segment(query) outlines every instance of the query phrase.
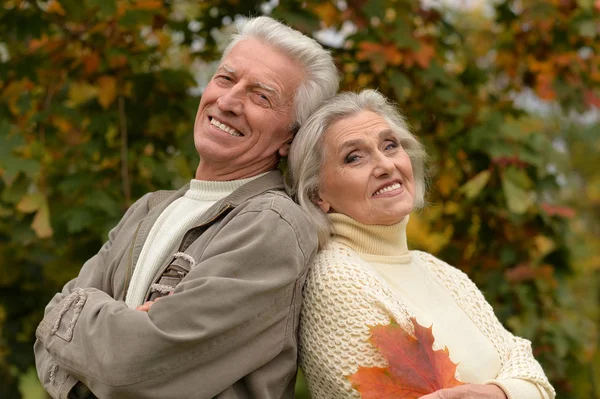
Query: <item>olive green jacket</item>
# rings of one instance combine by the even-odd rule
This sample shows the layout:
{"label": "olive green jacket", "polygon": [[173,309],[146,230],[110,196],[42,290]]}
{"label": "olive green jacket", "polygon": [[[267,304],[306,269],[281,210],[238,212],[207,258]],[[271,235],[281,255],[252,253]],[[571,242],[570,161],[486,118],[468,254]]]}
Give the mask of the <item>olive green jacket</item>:
{"label": "olive green jacket", "polygon": [[36,333],[37,340],[34,347],[38,375],[46,390],[55,398],[77,397],[72,386],[85,384],[98,398],[293,398],[297,359],[297,330],[302,288],[309,264],[317,249],[316,231],[306,215],[284,192],[280,171],[273,171],[248,183],[211,207],[204,215],[198,226],[188,231],[182,239],[178,254],[167,261],[156,275],[153,281],[164,283],[165,270],[177,270],[182,278],[172,294],[155,303],[147,313],[129,308],[124,301],[133,269],[152,224],[167,206],[186,192],[187,186],[176,192],[159,192],[148,194],[132,205],[118,225],[110,232],[108,241],[95,256],[85,263],[78,277],[71,281],[50,301]]}

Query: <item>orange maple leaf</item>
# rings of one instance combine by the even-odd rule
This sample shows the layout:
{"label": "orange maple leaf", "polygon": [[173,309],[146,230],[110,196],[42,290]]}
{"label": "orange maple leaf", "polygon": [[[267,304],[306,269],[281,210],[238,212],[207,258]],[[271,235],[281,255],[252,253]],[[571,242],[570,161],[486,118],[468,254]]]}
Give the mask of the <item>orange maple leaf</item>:
{"label": "orange maple leaf", "polygon": [[360,367],[356,373],[347,377],[354,388],[360,392],[363,399],[380,399],[384,398],[405,399],[416,399],[422,396],[444,388],[451,388],[464,384],[454,377],[457,365],[450,360],[447,348],[434,351],[432,347],[434,339],[432,332],[432,327],[426,328],[418,324],[415,318],[410,318],[414,328],[414,336],[408,333],[393,321],[388,325],[379,325],[370,328],[372,335],[370,341],[378,349],[388,362],[388,368],[372,367]]}

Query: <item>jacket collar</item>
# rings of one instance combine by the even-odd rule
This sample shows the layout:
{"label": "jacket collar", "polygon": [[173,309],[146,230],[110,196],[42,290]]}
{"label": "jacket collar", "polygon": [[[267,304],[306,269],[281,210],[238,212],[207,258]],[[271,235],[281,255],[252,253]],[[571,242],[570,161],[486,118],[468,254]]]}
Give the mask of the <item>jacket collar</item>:
{"label": "jacket collar", "polygon": [[[280,170],[276,169],[244,185],[229,195],[218,201],[206,211],[199,221],[198,226],[210,223],[218,218],[221,214],[238,206],[251,198],[255,197],[269,191],[282,191],[285,189],[283,181],[283,176]],[[139,232],[135,241],[133,253],[134,263],[137,262],[137,258],[148,235],[152,226],[163,211],[178,198],[182,197],[189,188],[189,183],[176,191],[158,191],[151,194],[148,203],[148,215],[144,218],[139,227]]]}

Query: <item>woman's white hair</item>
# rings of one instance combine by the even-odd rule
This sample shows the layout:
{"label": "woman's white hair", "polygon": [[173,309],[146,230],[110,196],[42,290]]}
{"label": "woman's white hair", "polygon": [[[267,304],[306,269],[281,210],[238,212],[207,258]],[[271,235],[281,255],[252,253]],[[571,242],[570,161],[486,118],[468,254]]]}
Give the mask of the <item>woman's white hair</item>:
{"label": "woman's white hair", "polygon": [[337,69],[330,53],[326,50],[315,40],[269,17],[263,16],[247,20],[232,37],[230,42],[222,54],[224,59],[236,44],[245,39],[254,38],[280,51],[300,64],[303,68],[305,75],[302,82],[297,90],[294,101],[295,110],[293,130],[301,126],[316,108],[326,99],[336,94],[339,86],[339,79]]}
{"label": "woman's white hair", "polygon": [[328,241],[332,233],[331,225],[325,213],[315,204],[320,186],[321,169],[324,156],[324,142],[325,132],[336,122],[347,117],[356,115],[363,111],[371,111],[379,115],[383,118],[398,137],[402,146],[410,158],[415,182],[415,208],[420,208],[424,206],[424,198],[426,187],[426,172],[425,168],[426,154],[424,148],[410,131],[403,117],[395,104],[375,90],[365,90],[358,93],[349,92],[341,93],[327,100],[301,127],[293,141],[288,159],[288,172],[286,178],[287,187],[293,197],[308,214],[317,227],[320,249]]}

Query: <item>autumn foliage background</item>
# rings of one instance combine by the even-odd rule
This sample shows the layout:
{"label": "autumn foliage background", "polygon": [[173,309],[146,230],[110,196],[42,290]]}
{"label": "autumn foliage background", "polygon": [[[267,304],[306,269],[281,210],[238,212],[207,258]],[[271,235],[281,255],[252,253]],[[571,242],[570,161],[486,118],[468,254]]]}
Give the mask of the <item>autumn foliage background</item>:
{"label": "autumn foliage background", "polygon": [[[600,173],[597,166],[600,147],[600,1],[586,0],[481,1],[481,7],[425,7],[425,2],[398,0],[293,1],[79,0],[3,0],[0,13],[0,398],[41,397],[33,367],[33,333],[48,300],[101,245],[130,203],[150,190],[179,187],[192,177],[198,160],[192,142],[192,127],[201,90],[214,69],[228,31],[239,17],[268,13],[330,46],[340,71],[343,89],[376,88],[399,103],[414,131],[430,151],[432,169],[428,208],[412,216],[408,236],[412,247],[425,250],[466,271],[479,286],[509,330],[532,341],[534,351],[561,398],[600,398],[600,253]],[[300,379],[297,396],[307,398],[306,388]]]}

